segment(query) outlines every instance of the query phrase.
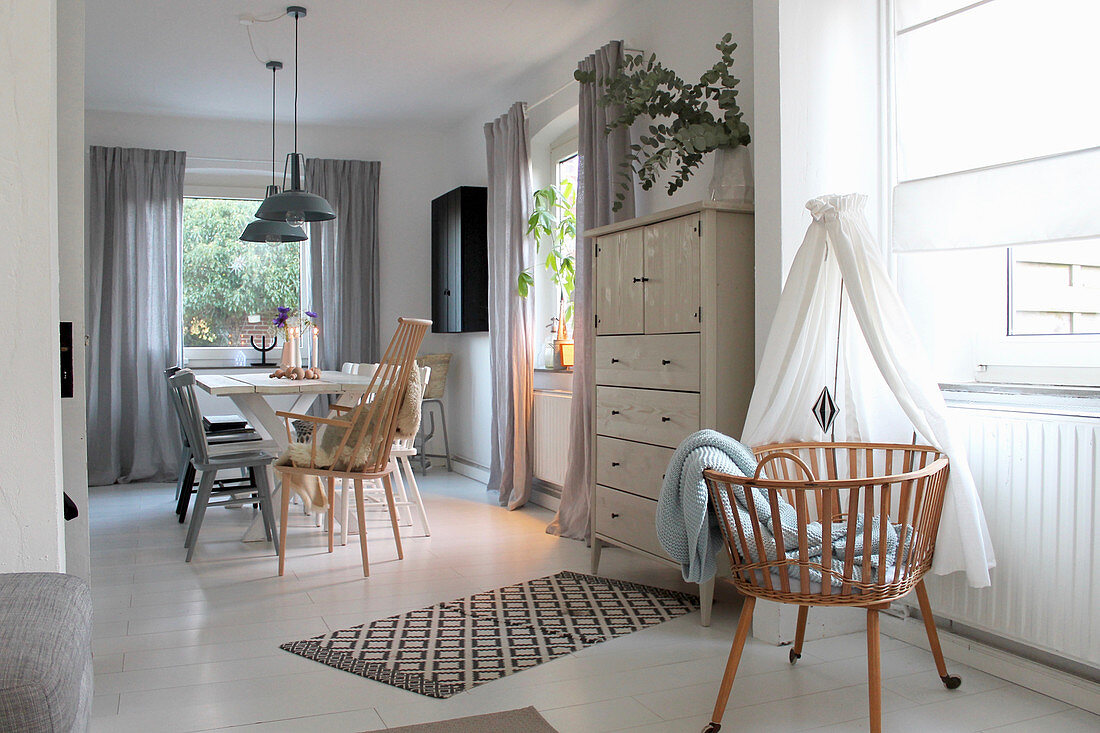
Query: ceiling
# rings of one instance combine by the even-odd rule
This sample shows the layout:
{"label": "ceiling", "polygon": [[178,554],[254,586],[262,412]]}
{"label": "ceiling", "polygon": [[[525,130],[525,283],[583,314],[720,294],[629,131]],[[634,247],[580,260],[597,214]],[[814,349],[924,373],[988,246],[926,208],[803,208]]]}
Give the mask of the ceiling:
{"label": "ceiling", "polygon": [[[316,0],[305,3],[309,14],[300,21],[300,120],[307,123],[357,124],[415,119],[461,119],[478,110],[492,95],[541,62],[554,58],[582,35],[630,6],[632,0]],[[88,109],[250,120],[270,119],[270,72],[253,55],[241,15],[263,19],[281,16],[287,4],[268,0],[86,0],[86,105]],[[290,119],[293,84],[293,20],[284,16],[275,21],[250,25],[258,58],[283,60],[285,69],[278,73],[280,120]]]}

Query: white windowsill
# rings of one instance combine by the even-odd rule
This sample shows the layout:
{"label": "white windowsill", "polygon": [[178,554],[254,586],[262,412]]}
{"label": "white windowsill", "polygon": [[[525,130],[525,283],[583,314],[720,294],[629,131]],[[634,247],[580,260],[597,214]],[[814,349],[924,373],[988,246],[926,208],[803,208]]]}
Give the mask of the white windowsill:
{"label": "white windowsill", "polygon": [[970,383],[940,383],[940,388],[949,407],[1010,412],[1095,418],[1100,419],[1100,388],[1050,385],[1030,385],[974,382]]}

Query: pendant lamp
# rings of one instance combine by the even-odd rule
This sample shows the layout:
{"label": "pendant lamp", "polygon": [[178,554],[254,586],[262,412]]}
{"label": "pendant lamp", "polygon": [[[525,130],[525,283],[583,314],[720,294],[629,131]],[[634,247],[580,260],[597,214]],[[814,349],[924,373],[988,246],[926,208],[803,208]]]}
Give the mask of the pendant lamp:
{"label": "pendant lamp", "polygon": [[295,86],[294,109],[294,152],[288,155],[284,173],[284,187],[288,167],[291,183],[289,189],[265,199],[255,214],[257,218],[276,222],[281,221],[298,226],[305,222],[312,222],[332,220],[336,217],[334,209],[323,197],[304,191],[302,184],[302,178],[304,163],[304,156],[298,152],[297,137],[298,63],[298,24],[300,19],[306,15],[306,8],[299,6],[289,6],[286,13],[295,19]]}
{"label": "pendant lamp", "polygon": [[[283,221],[268,221],[257,219],[247,225],[240,237],[240,241],[251,242],[281,243],[306,241],[307,236],[301,227],[291,225]],[[279,188],[275,185],[276,133],[276,72],[284,66],[280,61],[268,61],[266,65],[272,72],[272,183],[266,189],[265,200],[279,193]]]}

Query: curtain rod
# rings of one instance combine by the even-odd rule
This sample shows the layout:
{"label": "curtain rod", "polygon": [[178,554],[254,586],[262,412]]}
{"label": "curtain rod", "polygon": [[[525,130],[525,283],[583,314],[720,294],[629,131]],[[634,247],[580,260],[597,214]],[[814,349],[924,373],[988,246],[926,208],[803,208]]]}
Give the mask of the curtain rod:
{"label": "curtain rod", "polygon": [[244,159],[209,157],[195,156],[187,155],[188,162],[193,161],[209,163],[226,163],[249,164],[262,165],[266,166],[270,165],[270,161]]}
{"label": "curtain rod", "polygon": [[[527,105],[527,112],[545,103],[567,89],[571,88],[575,80],[570,80],[535,103]],[[636,49],[623,48],[623,55],[634,55],[644,53],[640,50]]]}

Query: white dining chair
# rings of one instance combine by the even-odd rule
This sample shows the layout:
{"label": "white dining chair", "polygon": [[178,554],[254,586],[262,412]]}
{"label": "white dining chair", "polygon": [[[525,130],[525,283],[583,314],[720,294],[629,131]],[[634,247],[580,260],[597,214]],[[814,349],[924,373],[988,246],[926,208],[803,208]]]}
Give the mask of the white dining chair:
{"label": "white dining chair", "polygon": [[[410,527],[419,524],[418,534],[405,536],[431,536],[430,527],[426,511],[412,467],[411,459],[417,455],[413,437],[394,441],[390,456],[394,471],[391,475],[393,482],[394,505],[397,509],[401,526]],[[340,503],[336,508],[336,513],[341,519],[341,542],[346,546],[351,522],[350,509],[351,499],[350,485],[340,489]],[[384,487],[376,481],[364,485],[368,509],[386,510]],[[431,367],[420,367],[421,384],[426,388],[431,376]],[[361,364],[359,375],[372,375],[376,364]]]}

